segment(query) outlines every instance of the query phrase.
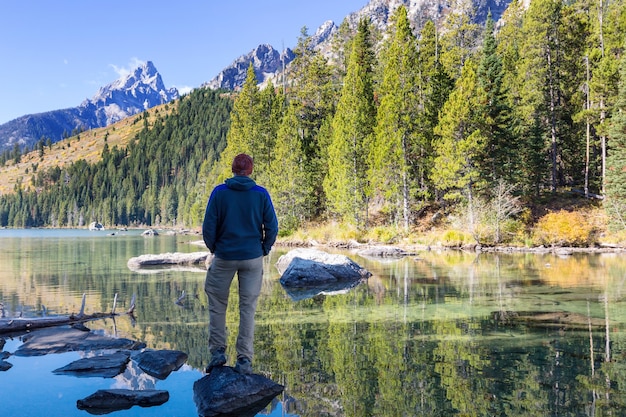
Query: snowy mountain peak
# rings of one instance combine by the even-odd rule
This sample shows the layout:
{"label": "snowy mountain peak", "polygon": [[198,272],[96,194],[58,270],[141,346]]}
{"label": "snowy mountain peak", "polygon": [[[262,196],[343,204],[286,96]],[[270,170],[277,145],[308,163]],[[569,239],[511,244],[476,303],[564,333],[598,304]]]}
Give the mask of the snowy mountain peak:
{"label": "snowy mountain peak", "polygon": [[100,88],[93,98],[82,103],[80,107],[85,108],[95,107],[97,123],[101,125],[108,125],[157,105],[163,104],[179,97],[178,91],[174,88],[166,89],[161,76],[152,62],[147,61],[125,75],[108,85]]}
{"label": "snowy mountain peak", "polygon": [[90,99],[86,100],[77,107],[24,116],[4,124],[0,126],[0,150],[9,148],[16,143],[23,147],[31,146],[43,137],[49,138],[54,142],[61,140],[64,135],[77,129],[88,129],[107,126],[128,117],[142,112],[149,108],[166,103],[179,97],[179,92],[174,88],[166,89],[161,76],[152,62],[148,61],[142,64],[113,82],[99,89],[97,93]]}

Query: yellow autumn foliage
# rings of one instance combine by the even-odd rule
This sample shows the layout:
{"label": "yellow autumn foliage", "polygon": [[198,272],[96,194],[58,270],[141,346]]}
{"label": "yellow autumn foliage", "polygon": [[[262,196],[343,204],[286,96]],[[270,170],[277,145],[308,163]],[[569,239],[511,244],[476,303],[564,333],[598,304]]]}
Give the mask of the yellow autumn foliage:
{"label": "yellow autumn foliage", "polygon": [[534,244],[550,246],[570,246],[577,247],[588,246],[594,244],[596,240],[596,229],[593,222],[585,212],[572,212],[564,210],[549,213],[539,219],[534,228],[533,233]]}

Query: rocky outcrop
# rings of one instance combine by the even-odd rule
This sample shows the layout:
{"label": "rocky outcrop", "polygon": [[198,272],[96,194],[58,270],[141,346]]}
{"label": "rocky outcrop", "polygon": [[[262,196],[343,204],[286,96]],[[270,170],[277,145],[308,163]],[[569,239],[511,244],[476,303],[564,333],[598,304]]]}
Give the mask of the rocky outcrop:
{"label": "rocky outcrop", "polygon": [[242,375],[234,371],[232,367],[224,366],[215,368],[206,376],[195,382],[193,387],[194,399],[198,411],[198,415],[202,417],[233,416],[245,417],[254,416],[268,405],[272,399],[284,390],[284,386],[276,383],[267,378],[257,374]]}
{"label": "rocky outcrop", "polygon": [[134,406],[149,407],[163,404],[169,400],[169,392],[161,390],[138,390],[116,389],[99,390],[95,393],[83,399],[77,401],[77,408],[88,412],[95,415],[107,414],[116,411],[128,409]]}

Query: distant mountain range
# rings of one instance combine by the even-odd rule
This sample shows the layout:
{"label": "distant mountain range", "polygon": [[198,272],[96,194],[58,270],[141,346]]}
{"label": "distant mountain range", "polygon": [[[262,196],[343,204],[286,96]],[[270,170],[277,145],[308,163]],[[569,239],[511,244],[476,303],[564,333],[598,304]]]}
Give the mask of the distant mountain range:
{"label": "distant mountain range", "polygon": [[161,77],[153,63],[150,61],[138,67],[131,73],[106,86],[100,88],[96,94],[76,107],[23,116],[0,125],[0,151],[11,149],[18,143],[22,149],[31,147],[43,138],[50,139],[53,143],[76,132],[99,127],[104,127],[155,106],[166,103],[179,97],[179,92],[174,88],[166,89]]}
{"label": "distant mountain range", "polygon": [[[17,142],[21,148],[31,148],[43,137],[55,142],[77,131],[106,126],[157,105],[163,104],[179,97],[179,92],[174,88],[167,89],[152,62],[147,62],[128,75],[100,89],[92,99],[86,100],[77,107],[23,116],[0,125],[0,151],[11,150]],[[350,28],[355,29],[361,17],[368,17],[376,29],[386,31],[391,15],[398,6],[404,5],[415,30],[419,31],[427,20],[432,20],[440,24],[449,12],[473,13],[474,22],[484,23],[489,10],[494,20],[499,19],[511,0],[474,0],[462,7],[473,6],[473,11],[451,8],[448,0],[372,0],[361,9],[348,15],[345,19]],[[281,53],[268,44],[262,44],[250,52],[241,56],[209,81],[198,87],[235,90],[243,85],[248,67],[251,62],[260,85],[270,79],[275,79],[296,56],[288,47]],[[316,48],[327,57],[332,58],[331,42],[338,28],[333,21],[325,21],[311,37],[311,46]]]}

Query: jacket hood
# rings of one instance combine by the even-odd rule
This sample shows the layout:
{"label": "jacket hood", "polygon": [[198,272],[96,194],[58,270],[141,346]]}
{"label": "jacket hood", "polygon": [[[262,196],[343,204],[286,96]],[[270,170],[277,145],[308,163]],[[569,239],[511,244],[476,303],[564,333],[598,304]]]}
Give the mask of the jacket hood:
{"label": "jacket hood", "polygon": [[246,191],[250,189],[256,185],[256,184],[253,180],[246,176],[235,176],[228,179],[224,182],[230,189],[240,191]]}

